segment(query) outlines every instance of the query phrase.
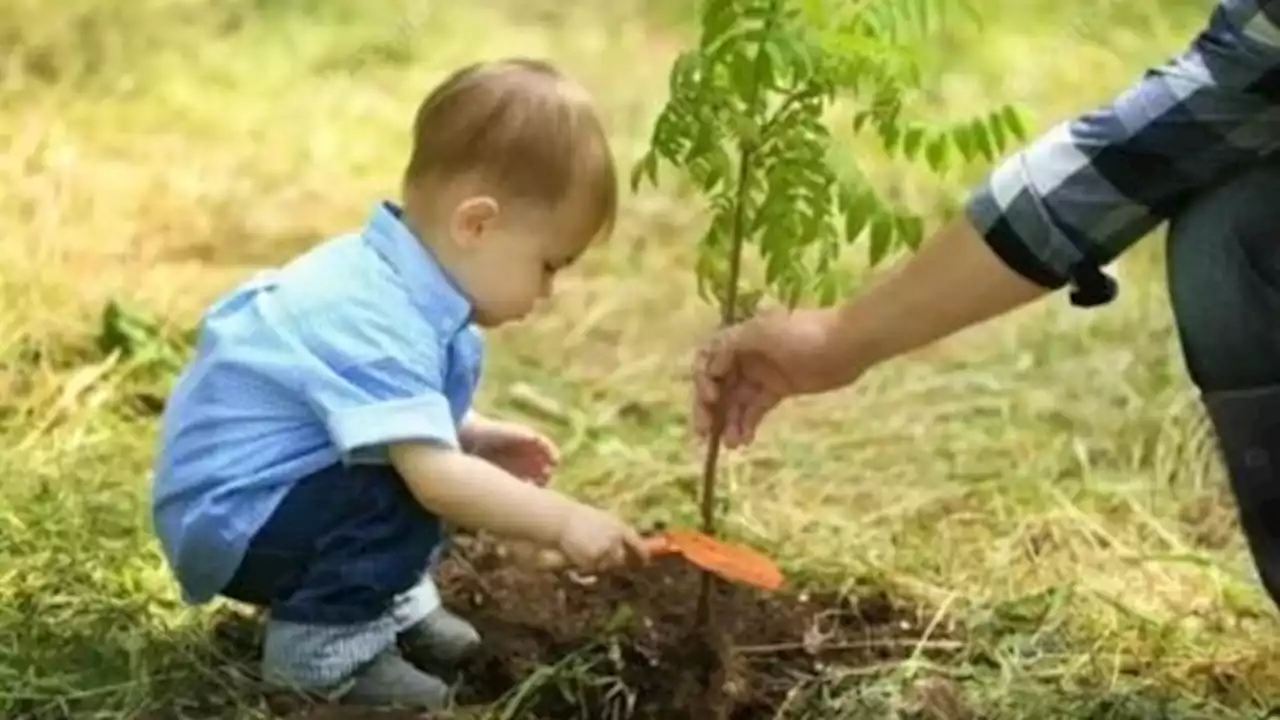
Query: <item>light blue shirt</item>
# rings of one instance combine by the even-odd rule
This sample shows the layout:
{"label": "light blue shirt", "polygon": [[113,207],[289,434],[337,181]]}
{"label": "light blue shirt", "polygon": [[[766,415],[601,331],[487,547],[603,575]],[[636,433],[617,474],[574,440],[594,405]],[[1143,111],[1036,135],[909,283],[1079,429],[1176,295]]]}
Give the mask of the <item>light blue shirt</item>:
{"label": "light blue shirt", "polygon": [[164,410],[160,451],[154,468],[153,515],[160,544],[188,602],[203,603],[217,595],[234,574],[250,542],[297,480],[337,463],[387,463],[386,444],[412,439],[458,446],[457,428],[470,408],[483,360],[483,342],[472,321],[472,305],[401,221],[396,206],[380,202],[361,232],[334,237],[280,268],[261,273],[217,300],[204,316],[194,357],[180,376]]}

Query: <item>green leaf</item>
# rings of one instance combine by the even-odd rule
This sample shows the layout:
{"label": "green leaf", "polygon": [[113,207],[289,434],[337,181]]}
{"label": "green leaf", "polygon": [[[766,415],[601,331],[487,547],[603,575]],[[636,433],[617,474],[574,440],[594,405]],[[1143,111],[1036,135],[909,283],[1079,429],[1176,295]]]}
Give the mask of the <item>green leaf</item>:
{"label": "green leaf", "polygon": [[647,178],[652,185],[657,185],[657,156],[652,150],[643,155],[640,161],[635,164],[630,175],[630,186],[633,192],[638,191],[641,184]]}
{"label": "green leaf", "polygon": [[883,213],[875,215],[871,224],[871,239],[869,251],[869,263],[873,268],[881,262],[892,248],[893,242],[894,222],[892,216]]}
{"label": "green leaf", "polygon": [[902,134],[899,128],[895,122],[884,122],[880,127],[880,132],[883,146],[887,151],[892,152],[896,149]]}
{"label": "green leaf", "polygon": [[975,142],[972,136],[972,131],[970,125],[960,125],[952,129],[951,135],[955,145],[966,161],[972,161],[975,157]]}
{"label": "green leaf", "polygon": [[1007,139],[1003,123],[1003,119],[999,112],[993,112],[988,116],[986,125],[990,133],[995,151],[1003,152],[1006,146]]}
{"label": "green leaf", "polygon": [[995,159],[995,154],[990,134],[987,126],[980,118],[976,118],[970,123],[971,131],[971,136],[978,152],[988,161]]}
{"label": "green leaf", "polygon": [[871,111],[865,110],[855,114],[851,124],[853,132],[858,133],[863,131],[867,123],[873,118],[874,114]]}
{"label": "green leaf", "polygon": [[895,218],[895,224],[898,237],[910,250],[917,250],[923,240],[924,233],[923,222],[918,216],[900,215]]}
{"label": "green leaf", "polygon": [[755,61],[754,57],[743,52],[738,52],[729,60],[730,76],[734,91],[741,97],[749,97],[753,94],[756,84]]}
{"label": "green leaf", "polygon": [[918,127],[912,127],[904,133],[902,148],[905,157],[909,160],[915,161],[924,140],[924,130]]}
{"label": "green leaf", "polygon": [[1020,140],[1025,140],[1027,136],[1026,127],[1017,109],[1010,105],[1005,105],[1000,112],[1006,127],[1014,136]]}
{"label": "green leaf", "polygon": [[930,168],[936,173],[942,173],[949,169],[949,150],[950,146],[947,136],[939,134],[929,139],[926,148],[926,160]]}
{"label": "green leaf", "polygon": [[702,37],[701,46],[707,48],[732,29],[739,18],[733,0],[708,0],[704,5],[704,10],[701,20]]}
{"label": "green leaf", "polygon": [[845,193],[844,209],[844,228],[845,242],[850,243],[855,242],[873,217],[876,205],[874,199],[870,194],[856,190],[850,190]]}
{"label": "green leaf", "polygon": [[770,75],[771,81],[777,82],[779,73],[789,79],[788,86],[792,88],[802,86],[811,79],[818,70],[810,48],[803,38],[790,33],[775,33],[768,36],[761,49],[774,66],[773,74]]}
{"label": "green leaf", "polygon": [[835,303],[838,298],[840,288],[836,282],[834,276],[826,275],[818,280],[817,288],[819,299],[819,304],[823,306],[829,306]]}

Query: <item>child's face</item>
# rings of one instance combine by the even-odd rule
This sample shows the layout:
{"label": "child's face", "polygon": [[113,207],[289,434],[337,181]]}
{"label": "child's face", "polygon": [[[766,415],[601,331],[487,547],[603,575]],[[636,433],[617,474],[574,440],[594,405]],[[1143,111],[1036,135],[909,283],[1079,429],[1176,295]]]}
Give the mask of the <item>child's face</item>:
{"label": "child's face", "polygon": [[455,210],[452,229],[454,256],[451,270],[473,301],[477,325],[492,327],[523,319],[533,311],[538,301],[551,295],[556,274],[576,260],[589,242],[573,226],[572,213],[536,210],[517,206],[503,206],[491,197],[473,197],[462,201]]}

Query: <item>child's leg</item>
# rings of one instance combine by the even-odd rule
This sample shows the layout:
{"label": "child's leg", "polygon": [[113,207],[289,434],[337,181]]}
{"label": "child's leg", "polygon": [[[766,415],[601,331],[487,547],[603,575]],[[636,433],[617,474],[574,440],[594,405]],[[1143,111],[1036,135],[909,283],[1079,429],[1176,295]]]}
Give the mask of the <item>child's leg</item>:
{"label": "child's leg", "polygon": [[403,647],[406,658],[421,669],[443,672],[452,669],[479,647],[481,638],[473,626],[444,607],[440,605],[418,622],[402,630],[398,639]]}
{"label": "child's leg", "polygon": [[447,545],[447,537],[435,549],[423,579],[419,585],[397,599],[399,615],[409,622],[401,626],[398,639],[406,657],[417,667],[431,671],[450,671],[480,646],[481,637],[472,625],[449,611],[440,601],[438,591],[432,577]]}
{"label": "child's leg", "polygon": [[419,621],[440,603],[432,585],[427,591],[421,583],[428,558],[440,539],[440,523],[421,509],[394,471],[386,467],[333,467],[300,481],[255,538],[252,548],[223,595],[269,608],[262,673],[268,680],[307,690],[346,695],[357,702],[440,705],[446,701],[448,688],[439,680],[414,669],[396,653],[396,632]]}

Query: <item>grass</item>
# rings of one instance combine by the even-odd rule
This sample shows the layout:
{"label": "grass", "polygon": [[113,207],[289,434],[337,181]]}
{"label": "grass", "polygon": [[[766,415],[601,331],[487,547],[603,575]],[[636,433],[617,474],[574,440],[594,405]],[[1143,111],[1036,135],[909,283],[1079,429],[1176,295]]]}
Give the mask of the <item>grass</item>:
{"label": "grass", "polygon": [[[665,88],[665,68],[687,37],[681,3],[675,1],[422,3],[405,0],[64,1],[55,8],[20,0],[0,11],[0,282],[0,716],[18,718],[171,716],[191,701],[222,698],[227,716],[254,717],[235,703],[237,684],[206,640],[211,611],[181,606],[149,533],[147,499],[155,404],[175,361],[163,339],[192,325],[205,302],[258,265],[279,261],[325,235],[358,224],[375,199],[393,191],[413,107],[428,86],[459,62],[513,52],[548,55],[585,81],[600,98],[624,163],[637,156]],[[921,671],[952,676],[984,717],[1252,718],[1278,699],[1274,610],[1254,580],[1203,419],[1179,358],[1162,285],[1161,239],[1154,236],[1124,259],[1122,299],[1100,312],[1077,312],[1059,298],[875,371],[845,393],[793,404],[776,414],[756,448],[725,461],[731,532],[772,549],[803,582],[828,585],[869,579],[935,608],[941,620],[965,628],[973,645],[946,667],[904,666],[831,701],[830,716],[857,697],[898,699]],[[680,511],[701,460],[684,427],[689,350],[714,322],[714,312],[695,299],[689,262],[699,220],[697,208],[675,191],[629,197],[618,236],[563,282],[558,297],[534,323],[497,332],[480,405],[494,412],[533,417],[565,443],[561,487],[642,521]],[[1012,99],[1033,112],[1037,129],[1102,100],[1186,44],[1209,2],[985,0],[986,30],[939,43],[932,103],[941,115]],[[879,182],[920,203],[955,201],[976,171],[931,184],[885,163],[870,163]],[[113,299],[164,320],[163,328],[103,338],[103,310]],[[528,415],[531,393],[555,411]]]}

